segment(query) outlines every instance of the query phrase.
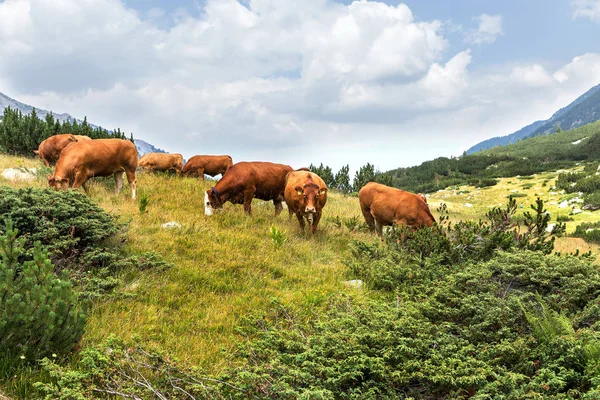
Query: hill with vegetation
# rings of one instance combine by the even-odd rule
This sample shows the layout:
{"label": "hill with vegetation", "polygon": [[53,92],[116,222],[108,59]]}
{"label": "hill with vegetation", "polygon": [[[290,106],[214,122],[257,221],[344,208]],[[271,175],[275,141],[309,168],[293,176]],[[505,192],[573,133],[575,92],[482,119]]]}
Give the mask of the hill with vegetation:
{"label": "hill with vegetation", "polygon": [[494,185],[497,178],[521,175],[529,175],[541,172],[573,167],[579,162],[591,162],[600,161],[600,121],[568,131],[564,131],[554,134],[530,138],[513,144],[455,158],[442,157],[425,162],[418,166],[398,169],[386,172],[392,176],[392,186],[415,192],[433,192],[453,185],[472,184],[482,186]]}
{"label": "hill with vegetation", "polygon": [[549,120],[537,121],[507,136],[497,137],[488,139],[471,147],[465,153],[470,154],[500,146],[504,146],[515,143],[523,139],[534,136],[552,134],[558,131],[565,130],[570,130],[596,121],[600,119],[600,84],[589,90],[570,104],[554,113]]}
{"label": "hill with vegetation", "polygon": [[[4,394],[24,399],[123,398],[215,399],[280,398],[459,398],[597,397],[599,336],[600,273],[593,259],[580,254],[598,248],[573,237],[561,237],[566,220],[567,233],[596,218],[592,210],[577,211],[577,194],[555,189],[560,173],[550,172],[520,178],[500,178],[494,187],[453,186],[429,196],[428,201],[439,226],[413,233],[391,228],[380,242],[365,229],[357,198],[331,190],[316,237],[300,232],[297,221],[284,213],[274,218],[272,203],[254,200],[252,216],[245,216],[240,206],[227,204],[222,212],[207,218],[203,213],[203,192],[215,182],[165,175],[138,174],[138,202],[130,201],[126,191],[115,196],[113,179],[97,179],[90,184],[89,197],[79,191],[57,192],[46,190],[45,169],[38,160],[0,155],[0,168],[38,168],[38,177],[30,182],[1,180],[0,211],[13,220],[21,246],[0,246],[2,283],[12,271],[29,274],[43,266],[45,284],[35,284],[38,302],[46,291],[68,324],[39,325],[24,339],[16,335],[8,345],[0,362],[0,385]],[[14,231],[0,224],[0,243],[13,240]],[[20,293],[21,284],[1,297],[0,308]],[[19,325],[2,325],[7,313],[0,313],[0,337]],[[18,309],[24,316],[39,310],[34,307]],[[6,257],[9,248],[22,249],[20,254]],[[578,254],[557,256],[553,251]]]}

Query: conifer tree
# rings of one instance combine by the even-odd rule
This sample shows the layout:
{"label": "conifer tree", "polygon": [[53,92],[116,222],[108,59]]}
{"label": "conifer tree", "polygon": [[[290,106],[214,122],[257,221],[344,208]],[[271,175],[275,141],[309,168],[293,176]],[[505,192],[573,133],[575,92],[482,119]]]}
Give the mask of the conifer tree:
{"label": "conifer tree", "polygon": [[14,356],[24,355],[30,359],[49,353],[68,353],[83,335],[86,318],[84,311],[77,303],[77,299],[66,271],[58,278],[54,273],[52,264],[39,242],[34,243],[33,260],[22,261],[24,250],[24,239],[17,237],[17,231],[10,220],[5,222],[5,235],[0,236],[0,305],[0,349]]}

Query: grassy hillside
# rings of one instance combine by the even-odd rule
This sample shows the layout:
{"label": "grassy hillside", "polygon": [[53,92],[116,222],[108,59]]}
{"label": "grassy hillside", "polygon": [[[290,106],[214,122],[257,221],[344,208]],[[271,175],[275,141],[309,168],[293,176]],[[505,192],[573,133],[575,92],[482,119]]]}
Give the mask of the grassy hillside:
{"label": "grassy hillside", "polygon": [[[124,251],[134,253],[154,251],[176,267],[163,271],[139,272],[124,271],[121,277],[124,283],[115,295],[94,304],[81,347],[99,343],[113,333],[129,342],[142,343],[150,348],[162,349],[185,365],[194,366],[215,375],[228,366],[239,334],[236,329],[245,315],[268,310],[275,299],[307,320],[319,312],[334,293],[351,293],[355,297],[378,297],[377,293],[347,287],[343,281],[354,278],[344,261],[350,254],[349,243],[354,240],[370,242],[377,240],[362,229],[352,231],[348,228],[363,222],[357,198],[330,193],[322,222],[315,237],[300,233],[297,221],[288,219],[287,210],[275,219],[272,204],[254,200],[252,217],[245,216],[241,207],[227,204],[223,212],[210,217],[204,216],[203,193],[213,183],[171,176],[138,174],[138,197],[149,196],[147,213],[139,213],[139,202],[130,200],[127,185],[119,196],[113,194],[113,180],[99,180],[91,185],[90,196],[103,208],[127,224]],[[552,189],[557,173],[550,172],[528,177],[500,179],[497,185],[481,189],[466,185],[450,187],[430,195],[429,202],[434,217],[440,217],[436,209],[441,203],[446,203],[453,221],[480,218],[492,207],[506,204],[507,196],[518,193],[518,216],[528,209],[538,196],[545,200],[554,223],[557,215],[567,216],[571,208],[559,208],[559,203],[577,196],[564,194]],[[574,238],[561,238],[556,245],[559,251],[592,250],[597,254],[598,247]],[[41,168],[37,160],[0,155],[0,170],[19,165],[28,168]],[[572,232],[577,224],[597,219],[597,214],[586,211],[571,217],[575,220],[567,223],[567,232]],[[288,239],[279,249],[273,243],[268,232],[271,225],[281,229]],[[0,185],[46,187],[45,174],[32,182],[9,182],[0,177]],[[182,228],[164,229],[160,225],[173,221],[180,223]]]}
{"label": "grassy hillside", "polygon": [[[273,204],[254,201],[252,218],[245,217],[242,208],[227,203],[223,212],[210,218],[204,215],[203,192],[211,186],[211,182],[202,183],[195,179],[138,174],[138,197],[146,193],[150,201],[146,214],[140,215],[137,202],[130,201],[127,184],[119,197],[111,192],[112,182],[91,184],[90,194],[104,209],[128,223],[126,249],[132,252],[156,251],[177,267],[157,275],[125,276],[126,285],[119,291],[124,295],[96,306],[89,321],[84,344],[98,341],[114,332],[127,339],[136,336],[144,342],[157,345],[186,362],[214,369],[226,360],[220,350],[230,350],[237,319],[251,311],[266,308],[273,297],[294,307],[310,309],[332,292],[341,290],[348,273],[342,261],[348,250],[347,245],[351,238],[369,239],[367,233],[350,233],[346,227],[339,228],[329,221],[330,217],[339,216],[343,219],[361,214],[357,199],[334,194],[329,195],[324,217],[315,238],[300,233],[296,218],[289,220],[287,210],[275,219]],[[26,167],[39,167],[38,161],[0,156],[0,169],[21,164]],[[272,224],[286,233],[288,240],[279,250],[272,243],[268,232]],[[31,183],[10,183],[14,187],[36,186],[46,187],[45,177]],[[174,220],[182,225],[182,229],[163,229],[160,225]],[[8,183],[0,178],[1,185]]]}
{"label": "grassy hillside", "polygon": [[600,160],[600,121],[575,129],[546,136],[540,136],[524,140],[514,144],[456,158],[439,158],[425,162],[418,166],[388,171],[393,177],[393,186],[416,192],[433,192],[451,185],[464,184],[473,181],[485,186],[485,179],[525,175],[566,168],[573,168],[577,162],[586,161],[590,162]]}

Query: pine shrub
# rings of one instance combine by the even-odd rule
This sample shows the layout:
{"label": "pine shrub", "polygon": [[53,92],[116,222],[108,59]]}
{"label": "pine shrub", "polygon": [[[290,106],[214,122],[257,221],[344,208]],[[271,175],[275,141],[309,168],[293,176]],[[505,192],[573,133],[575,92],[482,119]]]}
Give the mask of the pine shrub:
{"label": "pine shrub", "polygon": [[119,228],[114,219],[85,195],[75,191],[58,191],[32,188],[16,189],[4,186],[0,188],[0,215],[13,221],[14,226],[24,237],[26,250],[24,255],[31,256],[34,242],[39,241],[48,251],[52,260],[60,267],[64,267],[65,262],[83,252],[86,248],[98,246],[99,242],[116,234]]}
{"label": "pine shrub", "polygon": [[[5,235],[0,236],[0,296],[0,349],[13,357],[24,356],[29,359],[49,353],[67,354],[79,340],[83,332],[86,320],[85,312],[78,302],[66,272],[57,277],[53,272],[53,265],[39,241],[35,242],[31,251],[27,251],[26,240],[18,237],[18,232],[9,219],[4,226]],[[31,257],[27,256],[31,252]]]}

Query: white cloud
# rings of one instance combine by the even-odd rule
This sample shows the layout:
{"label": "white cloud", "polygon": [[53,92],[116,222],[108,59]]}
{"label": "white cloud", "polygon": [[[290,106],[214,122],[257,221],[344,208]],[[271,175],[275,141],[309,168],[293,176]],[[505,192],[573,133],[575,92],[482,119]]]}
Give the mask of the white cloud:
{"label": "white cloud", "polygon": [[[469,70],[474,56],[468,48],[448,55],[447,29],[438,21],[417,21],[406,4],[392,6],[376,1],[357,1],[347,6],[328,0],[252,0],[241,3],[234,0],[208,0],[198,18],[182,12],[167,13],[157,9],[140,14],[116,0],[63,0],[51,3],[41,0],[7,0],[0,4],[0,91],[34,106],[87,118],[108,128],[119,127],[170,151],[183,153],[188,158],[197,153],[230,153],[235,160],[259,159],[286,162],[298,167],[322,161],[336,168],[348,163],[354,168],[370,161],[383,170],[412,164],[441,155],[459,154],[476,142],[495,135],[505,135],[539,118],[545,118],[600,80],[600,55],[585,54],[558,68],[551,69],[540,64],[513,65],[490,72]],[[502,33],[500,16],[490,22],[480,17],[480,30],[491,36]]]}
{"label": "white cloud", "polygon": [[571,0],[571,7],[573,15],[573,18],[588,18],[595,22],[600,22],[600,0]]}
{"label": "white cloud", "polygon": [[517,66],[512,69],[511,79],[528,87],[544,87],[555,83],[552,76],[548,73],[544,67],[538,64],[532,64],[534,65]]}
{"label": "white cloud", "polygon": [[502,27],[502,15],[489,15],[484,13],[472,19],[478,22],[478,27],[467,32],[465,39],[467,42],[475,44],[489,44],[495,42],[498,37],[504,34]]}

